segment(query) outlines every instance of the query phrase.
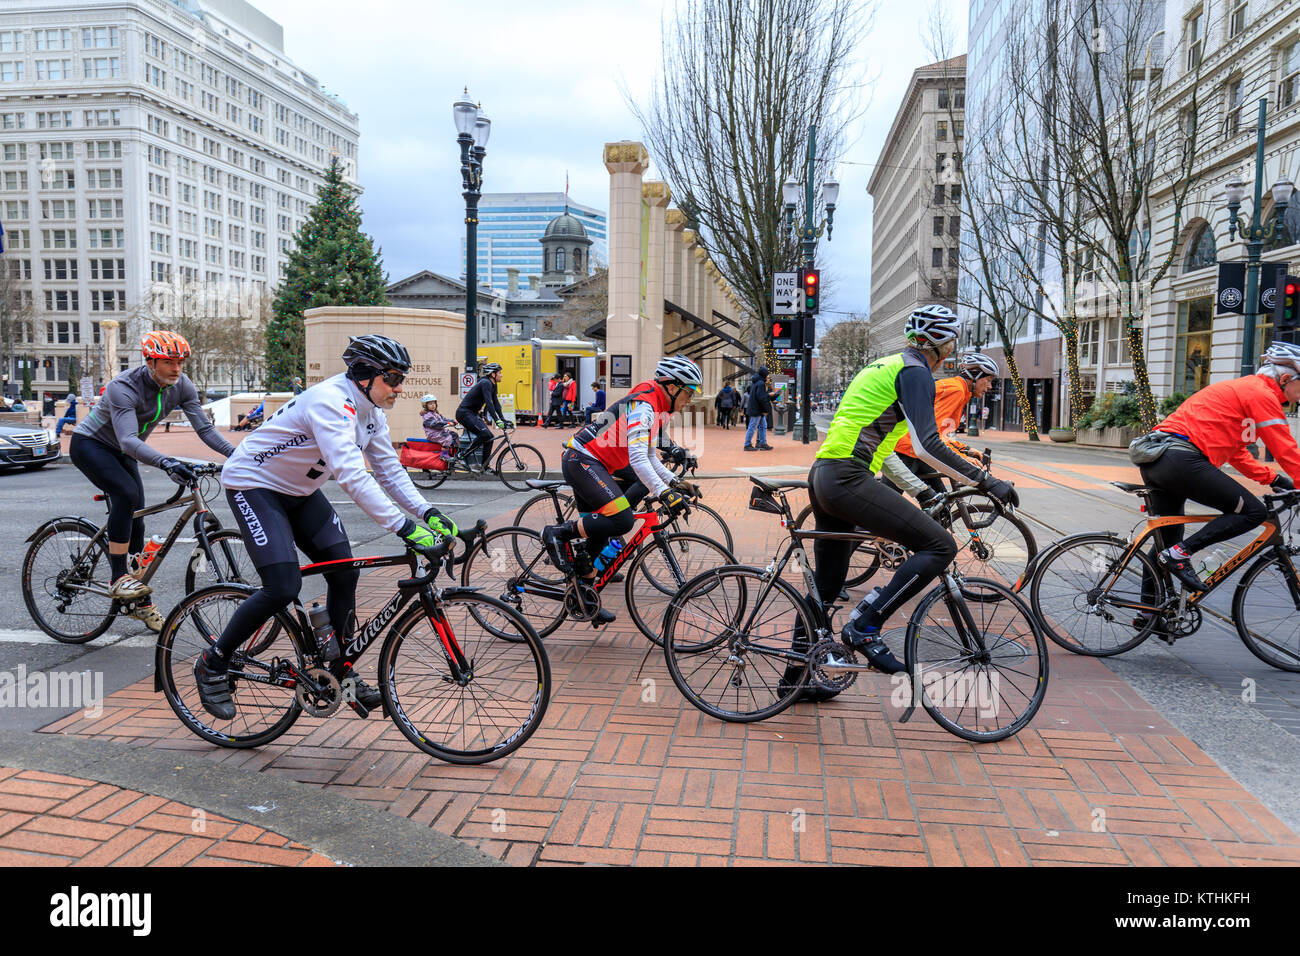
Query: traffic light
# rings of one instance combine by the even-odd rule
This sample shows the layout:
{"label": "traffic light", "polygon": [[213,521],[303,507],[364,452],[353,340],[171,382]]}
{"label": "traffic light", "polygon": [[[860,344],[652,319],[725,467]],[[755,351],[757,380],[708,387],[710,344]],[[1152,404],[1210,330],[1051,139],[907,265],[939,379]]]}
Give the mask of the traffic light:
{"label": "traffic light", "polygon": [[774,348],[788,348],[791,335],[791,320],[786,317],[777,317],[770,322],[769,335]]}
{"label": "traffic light", "polygon": [[804,300],[802,311],[807,314],[816,314],[819,310],[820,289],[819,278],[819,269],[804,269],[802,275],[802,281]]}
{"label": "traffic light", "polygon": [[1275,324],[1278,329],[1295,329],[1300,327],[1300,277],[1288,275],[1283,283],[1280,296],[1279,307],[1275,317]]}

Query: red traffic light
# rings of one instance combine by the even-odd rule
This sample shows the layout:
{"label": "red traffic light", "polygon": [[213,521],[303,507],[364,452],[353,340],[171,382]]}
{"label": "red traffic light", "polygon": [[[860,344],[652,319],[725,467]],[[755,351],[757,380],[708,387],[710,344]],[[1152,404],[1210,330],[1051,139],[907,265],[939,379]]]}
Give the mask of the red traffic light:
{"label": "red traffic light", "polygon": [[1300,292],[1300,286],[1292,283],[1286,285],[1285,290],[1285,294],[1288,296],[1296,295],[1299,290]]}
{"label": "red traffic light", "polygon": [[774,322],[772,325],[772,339],[783,338],[783,325],[779,322]]}
{"label": "red traffic light", "polygon": [[815,294],[819,280],[819,274],[815,271],[806,271],[804,277],[805,288],[808,294]]}

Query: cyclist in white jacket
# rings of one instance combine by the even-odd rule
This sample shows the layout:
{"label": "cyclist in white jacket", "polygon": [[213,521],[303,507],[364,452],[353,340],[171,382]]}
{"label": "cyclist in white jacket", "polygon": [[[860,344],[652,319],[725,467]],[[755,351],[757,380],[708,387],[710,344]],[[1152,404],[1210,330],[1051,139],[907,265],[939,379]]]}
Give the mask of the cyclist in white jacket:
{"label": "cyclist in white jacket", "polygon": [[[353,337],[343,356],[348,369],[298,394],[239,445],[222,471],[229,502],[263,586],[237,609],[219,639],[194,664],[200,698],[206,710],[220,719],[232,719],[236,712],[227,673],[231,654],[277,611],[295,599],[302,583],[295,544],[314,562],[342,561],[352,556],[347,534],[321,489],[330,476],[377,523],[400,536],[407,546],[423,552],[457,533],[456,525],[417,492],[393,449],[383,409],[392,409],[412,360],[403,345],[381,334]],[[339,570],[324,574],[327,584],[326,609],[340,648],[350,640],[359,572],[343,562]],[[341,658],[330,667],[341,680],[352,678],[354,699],[369,711],[381,704],[379,691],[349,674]],[[367,471],[367,458],[375,471],[373,478]]]}

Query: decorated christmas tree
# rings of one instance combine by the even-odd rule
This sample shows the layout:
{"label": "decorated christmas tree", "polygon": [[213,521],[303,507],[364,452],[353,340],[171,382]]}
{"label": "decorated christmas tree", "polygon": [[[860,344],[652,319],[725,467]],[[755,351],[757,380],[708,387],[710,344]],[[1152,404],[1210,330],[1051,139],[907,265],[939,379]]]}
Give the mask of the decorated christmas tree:
{"label": "decorated christmas tree", "polygon": [[337,156],[331,160],[323,185],[318,192],[318,199],[298,233],[274,300],[274,315],[265,329],[267,388],[278,391],[288,391],[295,376],[305,378],[305,339],[303,311],[314,307],[347,305],[382,306],[389,304],[385,292],[388,280],[371,239],[361,231],[361,217],[354,188],[344,181]]}

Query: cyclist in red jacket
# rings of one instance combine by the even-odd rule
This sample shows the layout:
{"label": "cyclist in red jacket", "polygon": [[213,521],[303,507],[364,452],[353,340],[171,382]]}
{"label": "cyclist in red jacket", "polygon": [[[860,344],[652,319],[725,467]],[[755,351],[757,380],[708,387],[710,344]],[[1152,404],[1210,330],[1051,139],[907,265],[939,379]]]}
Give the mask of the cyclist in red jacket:
{"label": "cyclist in red jacket", "polygon": [[[1292,489],[1300,470],[1300,452],[1288,426],[1283,405],[1300,400],[1300,346],[1274,341],[1264,354],[1257,374],[1213,384],[1196,393],[1156,427],[1156,432],[1171,436],[1169,444],[1156,460],[1140,466],[1144,483],[1153,489],[1150,498],[1152,513],[1160,516],[1183,515],[1187,499],[1224,512],[1182,542],[1182,525],[1166,529],[1153,557],[1188,588],[1199,591],[1204,589],[1190,558],[1199,551],[1260,525],[1267,517],[1266,505],[1242,485],[1218,469],[1227,462],[1247,477],[1278,490]],[[1259,438],[1285,471],[1278,472],[1254,459],[1245,447]]]}

